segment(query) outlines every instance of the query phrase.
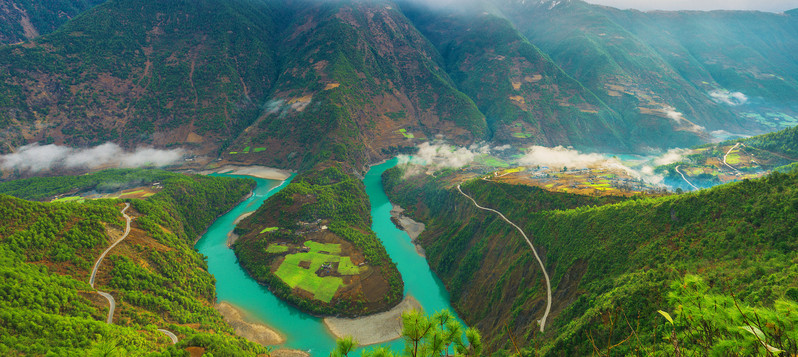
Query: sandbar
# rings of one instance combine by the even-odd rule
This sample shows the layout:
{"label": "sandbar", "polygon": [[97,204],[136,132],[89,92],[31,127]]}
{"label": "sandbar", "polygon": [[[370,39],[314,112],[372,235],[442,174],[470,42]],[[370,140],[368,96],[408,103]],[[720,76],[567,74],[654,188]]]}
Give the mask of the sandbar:
{"label": "sandbar", "polygon": [[339,318],[329,317],[324,319],[325,325],[336,338],[342,338],[351,336],[362,346],[385,342],[397,339],[401,337],[402,324],[401,323],[401,314],[405,311],[414,309],[421,310],[421,306],[419,302],[411,296],[406,296],[404,300],[389,311],[358,318]]}
{"label": "sandbar", "polygon": [[224,173],[238,175],[250,176],[264,179],[277,180],[283,181],[289,178],[292,174],[290,171],[262,166],[244,166],[226,165],[217,169],[203,171],[202,174],[219,173]]}
{"label": "sandbar", "polygon": [[408,234],[416,248],[417,253],[423,257],[426,257],[423,247],[418,243],[417,239],[424,230],[425,228],[425,224],[415,221],[403,214],[404,210],[403,208],[397,205],[393,205],[391,212],[392,222],[400,229],[404,231]]}
{"label": "sandbar", "polygon": [[221,313],[225,320],[234,330],[236,334],[251,341],[265,346],[282,344],[286,339],[275,330],[263,324],[251,322],[248,318],[247,313],[241,309],[227,302],[222,301],[214,307]]}

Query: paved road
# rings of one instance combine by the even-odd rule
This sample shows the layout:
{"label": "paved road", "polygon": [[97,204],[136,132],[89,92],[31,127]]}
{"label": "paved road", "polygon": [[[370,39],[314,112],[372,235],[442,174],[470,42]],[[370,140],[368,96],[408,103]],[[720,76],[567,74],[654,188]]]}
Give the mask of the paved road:
{"label": "paved road", "polygon": [[164,334],[170,338],[173,344],[177,344],[178,340],[177,336],[173,333],[170,331],[163,329],[156,330]]}
{"label": "paved road", "polygon": [[493,212],[497,214],[505,221],[517,229],[522,235],[532,250],[543,272],[545,278],[547,291],[547,306],[543,317],[538,321],[540,325],[540,331],[543,332],[545,327],[546,320],[550,312],[552,300],[551,295],[551,288],[550,279],[542,261],[530,240],[521,228],[508,219],[500,212],[493,209],[480,206],[473,198],[466,194],[461,189],[460,184],[458,184],[457,188],[459,192],[473,202],[476,207],[480,209]]}
{"label": "paved road", "polygon": [[727,163],[727,156],[736,148],[741,145],[741,143],[737,143],[727,151],[723,158],[723,164],[728,167],[732,169],[739,177],[740,173],[735,167],[734,167]]}
{"label": "paved road", "polygon": [[690,182],[685,176],[679,169],[680,165],[677,165],[675,169],[677,173],[679,173],[685,182],[687,183],[694,188],[694,189],[699,190],[699,188]]}
{"label": "paved road", "polygon": [[[96,274],[101,263],[107,253],[124,240],[129,235],[131,228],[131,224],[132,218],[125,213],[129,209],[130,205],[129,203],[125,203],[125,208],[121,210],[121,212],[126,220],[126,227],[123,236],[115,242],[103,252],[94,265],[89,281],[92,288],[94,288]],[[108,324],[113,324],[113,317],[115,309],[115,300],[113,296],[106,292],[95,289],[96,292],[107,299],[110,307],[107,319]],[[178,343],[178,339],[176,335],[170,331],[163,329],[158,329],[158,331],[168,336],[174,344]]]}
{"label": "paved road", "polygon": [[[119,244],[121,242],[129,235],[131,226],[131,217],[125,213],[130,206],[130,203],[125,203],[125,208],[121,212],[126,220],[126,227],[123,236],[115,242],[103,252],[95,264],[92,271],[89,282],[92,288],[94,288],[96,274],[100,264],[109,251]],[[109,302],[109,311],[107,319],[108,324],[113,324],[113,316],[115,309],[115,300],[111,294],[94,289],[98,294],[106,298]]]}

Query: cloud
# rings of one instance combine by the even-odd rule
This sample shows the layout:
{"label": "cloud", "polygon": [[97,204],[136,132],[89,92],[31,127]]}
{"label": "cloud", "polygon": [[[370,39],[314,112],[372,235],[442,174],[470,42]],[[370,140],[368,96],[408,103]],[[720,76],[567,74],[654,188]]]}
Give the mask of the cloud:
{"label": "cloud", "polygon": [[582,153],[576,150],[559,146],[553,148],[538,146],[532,146],[524,156],[518,160],[519,164],[527,166],[542,166],[554,169],[565,167],[570,169],[597,168],[620,170],[631,176],[645,181],[653,185],[661,185],[664,180],[664,176],[655,174],[654,167],[650,164],[661,165],[657,162],[677,161],[685,154],[679,149],[672,149],[660,157],[644,159],[634,165],[625,163],[609,154],[593,153]]}
{"label": "cloud", "polygon": [[689,149],[676,148],[672,148],[662,155],[653,159],[654,165],[658,166],[667,165],[681,161],[683,157],[693,152]]}
{"label": "cloud", "polygon": [[400,156],[400,163],[410,162],[414,164],[436,168],[457,168],[462,167],[472,162],[478,155],[488,153],[490,149],[488,145],[473,145],[469,148],[461,147],[460,148],[445,144],[432,144],[428,142],[424,142],[417,146],[418,150],[416,154],[412,155],[412,161],[409,156]]}
{"label": "cloud", "polygon": [[748,97],[744,94],[740,92],[731,92],[727,90],[723,89],[715,90],[708,93],[715,102],[732,106],[738,106],[744,104],[748,101]]}
{"label": "cloud", "polygon": [[631,8],[644,11],[655,10],[753,10],[775,12],[781,12],[792,9],[798,8],[798,0],[771,0],[767,1],[755,0],[587,0],[587,2],[625,9]]}
{"label": "cloud", "polygon": [[185,153],[184,149],[162,150],[151,148],[139,148],[131,152],[126,151],[114,143],[106,143],[95,147],[82,149],[59,146],[54,144],[41,146],[37,144],[32,144],[21,147],[14,153],[0,156],[0,167],[7,170],[15,170],[35,172],[47,171],[60,168],[73,169],[91,169],[103,166],[109,166],[129,168],[150,166],[161,167],[177,163],[182,160]]}

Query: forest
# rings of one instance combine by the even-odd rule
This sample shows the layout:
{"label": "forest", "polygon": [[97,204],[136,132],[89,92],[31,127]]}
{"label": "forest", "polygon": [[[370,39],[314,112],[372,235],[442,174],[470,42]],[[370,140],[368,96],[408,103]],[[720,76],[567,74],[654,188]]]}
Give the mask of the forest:
{"label": "forest", "polygon": [[[216,299],[213,276],[209,274],[203,257],[193,249],[193,241],[216,217],[232,207],[250,191],[254,183],[250,180],[186,175],[161,171],[131,170],[113,170],[85,176],[39,179],[3,183],[2,187],[21,195],[19,187],[27,186],[27,197],[46,197],[67,190],[83,190],[109,183],[160,181],[164,188],[148,199],[129,199],[132,208],[127,212],[135,217],[131,236],[110,252],[98,273],[96,287],[113,295],[117,303],[113,325],[106,324],[107,302],[94,292],[87,282],[94,261],[110,243],[114,232],[125,228],[120,212],[124,200],[106,199],[53,203],[28,201],[0,194],[0,267],[0,355],[54,355],[69,356],[108,352],[112,355],[184,356],[185,348],[193,346],[215,355],[254,355],[268,352],[265,348],[237,337],[213,306]],[[166,328],[179,336],[180,340],[174,347],[156,328]]]}
{"label": "forest", "polygon": [[[763,355],[772,348],[795,354],[798,333],[794,326],[798,272],[795,268],[798,228],[798,172],[774,173],[759,180],[747,180],[691,193],[654,198],[608,199],[602,203],[595,198],[547,192],[534,188],[474,180],[464,183],[461,188],[481,204],[501,211],[527,233],[541,252],[553,284],[553,309],[545,333],[540,333],[535,319],[541,317],[546,298],[540,270],[518,232],[491,213],[478,210],[446,182],[446,175],[404,178],[401,169],[392,169],[382,177],[389,197],[428,227],[419,239],[426,250],[431,267],[440,276],[451,293],[453,305],[469,325],[481,329],[488,352],[530,355],[670,355],[676,347],[688,355]],[[521,344],[516,352],[512,339]]]}

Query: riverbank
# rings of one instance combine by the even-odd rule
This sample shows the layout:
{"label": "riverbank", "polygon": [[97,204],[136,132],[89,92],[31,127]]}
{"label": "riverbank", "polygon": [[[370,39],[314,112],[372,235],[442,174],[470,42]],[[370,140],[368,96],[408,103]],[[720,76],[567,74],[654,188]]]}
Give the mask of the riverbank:
{"label": "riverbank", "polygon": [[266,346],[284,344],[285,338],[275,330],[263,324],[250,322],[245,311],[227,302],[223,301],[215,306],[216,310],[220,312],[226,321],[234,330],[236,334],[253,342]]}
{"label": "riverbank", "polygon": [[[228,233],[226,243],[227,246],[230,247],[241,237],[233,231],[232,231]],[[252,212],[245,213],[236,218],[236,219],[233,224],[234,226],[236,225],[244,219],[248,217],[254,213],[254,211]]]}
{"label": "riverbank", "polygon": [[418,254],[426,258],[425,251],[417,241],[418,236],[425,230],[425,225],[410,218],[403,214],[404,210],[402,207],[394,204],[390,212],[391,216],[391,221],[400,229],[406,232],[411,239],[411,241],[414,245]]}
{"label": "riverbank", "polygon": [[289,178],[292,174],[290,171],[262,166],[245,166],[225,165],[225,166],[215,169],[203,171],[201,174],[222,173],[233,175],[237,175],[250,176],[265,179],[283,181]]}
{"label": "riverbank", "polygon": [[404,300],[396,306],[390,310],[385,312],[358,318],[325,318],[324,323],[331,333],[337,338],[343,338],[351,335],[361,346],[369,345],[391,341],[400,338],[402,329],[401,318],[402,313],[413,309],[422,310],[420,303],[411,296],[406,296]]}

